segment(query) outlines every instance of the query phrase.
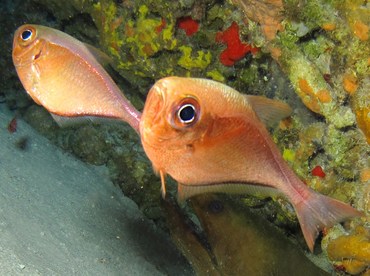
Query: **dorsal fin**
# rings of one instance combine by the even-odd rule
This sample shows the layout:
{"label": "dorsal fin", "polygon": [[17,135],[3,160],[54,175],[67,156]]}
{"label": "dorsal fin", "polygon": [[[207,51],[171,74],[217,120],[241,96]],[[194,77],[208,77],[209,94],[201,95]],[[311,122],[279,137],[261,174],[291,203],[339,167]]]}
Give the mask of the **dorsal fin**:
{"label": "dorsal fin", "polygon": [[280,191],[275,188],[258,184],[248,183],[217,183],[209,184],[191,185],[187,185],[178,183],[178,192],[177,199],[180,205],[187,199],[193,196],[206,193],[216,193],[239,194],[246,194],[259,195],[265,197],[280,195],[282,195]]}
{"label": "dorsal fin", "polygon": [[269,126],[273,125],[283,119],[291,115],[292,111],[290,106],[280,101],[271,99],[262,96],[246,95],[245,96],[259,118],[262,122]]}

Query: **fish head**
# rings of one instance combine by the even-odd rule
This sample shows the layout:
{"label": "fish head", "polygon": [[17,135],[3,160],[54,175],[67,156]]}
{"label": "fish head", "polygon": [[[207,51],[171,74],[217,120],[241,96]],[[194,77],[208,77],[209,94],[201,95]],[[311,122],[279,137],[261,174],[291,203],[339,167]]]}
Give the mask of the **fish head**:
{"label": "fish head", "polygon": [[[245,116],[246,108],[237,104],[245,100],[243,96],[239,96],[234,90],[220,83],[205,79],[173,77],[167,77],[156,82],[149,92],[144,108],[140,123],[140,133],[142,144],[146,154],[152,163],[154,170],[171,175],[178,182],[192,184],[200,182],[205,183],[210,181],[210,174],[214,175],[223,173],[217,166],[223,166],[225,157],[228,153],[241,128],[241,120],[238,114]],[[216,166],[212,166],[214,161]]]}
{"label": "fish head", "polygon": [[18,28],[15,33],[13,43],[13,51],[12,55],[14,64],[16,68],[29,66],[35,62],[41,57],[45,54],[46,48],[46,44],[44,39],[40,38],[40,33],[39,35],[40,29],[35,25],[26,24],[28,25],[23,25]]}
{"label": "fish head", "polygon": [[191,171],[195,162],[190,162],[195,147],[206,133],[210,124],[212,124],[212,119],[206,105],[204,105],[204,99],[199,91],[199,86],[189,78],[167,77],[156,82],[149,92],[144,108],[140,123],[140,133],[142,144],[146,154],[152,163],[154,170],[163,174],[169,174],[178,181],[184,181],[180,175],[185,176],[184,172]]}
{"label": "fish head", "polygon": [[190,82],[186,83],[183,78],[168,77],[157,81],[150,91],[147,98],[140,125],[140,131],[143,143],[163,147],[164,145],[168,148],[177,147],[184,144],[188,144],[200,138],[206,129],[207,121],[206,110],[203,109],[202,98],[197,92],[197,87]]}

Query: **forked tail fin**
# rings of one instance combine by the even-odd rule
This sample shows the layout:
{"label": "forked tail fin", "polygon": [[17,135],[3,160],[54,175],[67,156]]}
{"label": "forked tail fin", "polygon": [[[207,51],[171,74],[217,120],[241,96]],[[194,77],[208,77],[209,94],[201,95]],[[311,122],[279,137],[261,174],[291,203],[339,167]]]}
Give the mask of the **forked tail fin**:
{"label": "forked tail fin", "polygon": [[313,252],[314,244],[319,232],[325,227],[329,227],[348,218],[360,216],[363,214],[349,205],[339,201],[317,193],[311,190],[309,197],[295,206],[296,213],[306,242],[311,252]]}

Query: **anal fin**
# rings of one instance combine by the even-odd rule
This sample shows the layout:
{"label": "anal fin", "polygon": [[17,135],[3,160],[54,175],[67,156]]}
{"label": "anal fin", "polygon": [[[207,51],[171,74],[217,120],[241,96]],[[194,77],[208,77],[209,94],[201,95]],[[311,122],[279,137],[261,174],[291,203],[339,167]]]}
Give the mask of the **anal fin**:
{"label": "anal fin", "polygon": [[258,184],[239,182],[241,183],[217,183],[194,185],[189,185],[178,183],[178,192],[177,199],[180,204],[184,202],[187,199],[193,196],[206,193],[216,193],[239,194],[245,194],[258,195],[267,197],[281,194],[278,190],[272,187],[267,186]]}

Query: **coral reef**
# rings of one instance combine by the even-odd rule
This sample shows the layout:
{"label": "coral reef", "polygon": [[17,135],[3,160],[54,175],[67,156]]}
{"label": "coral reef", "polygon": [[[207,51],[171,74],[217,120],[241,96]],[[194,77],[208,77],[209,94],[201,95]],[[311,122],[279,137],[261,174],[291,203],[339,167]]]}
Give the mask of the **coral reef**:
{"label": "coral reef", "polygon": [[[370,116],[369,3],[358,0],[331,1],[269,0],[260,1],[248,0],[219,1],[207,0],[198,1],[190,0],[173,1],[131,0],[71,0],[67,1],[47,0],[25,0],[7,4],[13,13],[11,17],[4,13],[0,17],[1,31],[8,48],[0,58],[1,63],[10,69],[11,32],[24,21],[52,26],[67,32],[81,40],[97,45],[113,59],[112,65],[118,73],[111,71],[112,76],[136,107],[142,108],[148,88],[159,78],[170,75],[208,77],[225,83],[244,93],[263,95],[287,101],[295,109],[292,118],[283,122],[272,133],[284,157],[298,175],[311,187],[319,192],[352,204],[364,213],[364,217],[346,225],[339,232],[336,226],[328,230],[322,242],[323,258],[332,261],[335,268],[353,274],[365,272],[367,259],[358,257],[359,251],[367,248],[370,217]],[[151,166],[145,157],[135,133],[126,126],[115,124],[92,125],[60,130],[44,110],[33,105],[27,97],[12,70],[3,70],[0,85],[2,99],[41,132],[68,151],[93,164],[105,164],[110,168],[111,176],[127,195],[134,199],[146,215],[163,227],[169,227],[171,232],[181,224],[181,219],[166,225],[166,214],[160,206],[159,180],[151,171]],[[244,205],[258,209],[259,214],[294,235],[302,245],[294,215],[290,205],[282,199],[266,200],[246,196],[242,201]],[[211,240],[219,234],[211,224],[218,218],[200,212],[203,199],[192,202]],[[210,258],[204,247],[199,246],[187,257],[195,263],[198,254],[204,258]],[[241,215],[232,207],[227,207],[229,219]],[[187,233],[177,235],[180,247],[186,244]],[[244,234],[242,220],[238,220],[236,231]],[[176,185],[169,185],[169,195]],[[208,264],[214,267],[213,260],[207,260]],[[219,252],[218,261],[224,262]]]}
{"label": "coral reef", "polygon": [[262,32],[267,40],[269,41],[275,38],[277,32],[282,30],[281,22],[283,18],[283,0],[265,0],[261,1],[255,0],[232,0],[235,4],[240,6],[246,14],[247,19],[258,23],[261,27]]}
{"label": "coral reef", "polygon": [[193,19],[189,16],[184,16],[186,17],[179,18],[177,21],[177,27],[180,29],[184,30],[187,36],[191,36],[196,33],[199,29],[199,23],[195,20]]}
{"label": "coral reef", "polygon": [[[154,80],[170,75],[207,76],[218,80],[230,76],[234,77],[235,73],[226,68],[237,62],[240,66],[250,63],[250,59],[242,59],[250,52],[255,54],[257,50],[254,46],[250,46],[248,35],[249,31],[245,28],[239,32],[239,26],[243,27],[242,13],[229,3],[219,4],[212,0],[200,1],[161,2],[147,1],[118,1],[105,0],[97,2],[77,0],[69,1],[61,8],[61,4],[56,1],[34,0],[43,4],[53,11],[59,9],[55,14],[59,19],[68,19],[80,12],[88,13],[93,20],[98,30],[102,49],[108,54],[114,58],[113,62],[116,70],[132,83],[136,84],[138,89],[145,95],[148,88]],[[227,33],[226,29],[232,31],[228,39],[221,39],[220,32]],[[236,37],[240,41],[236,44],[230,41]],[[222,43],[227,43],[227,49],[223,47]]]}
{"label": "coral reef", "polygon": [[354,275],[361,273],[364,273],[364,275],[369,272],[370,266],[370,230],[362,226],[358,226],[353,234],[349,235],[338,235],[339,229],[336,234],[330,235],[332,236],[325,237],[326,240],[330,240],[330,242],[326,241],[327,245],[327,250],[328,258],[334,263],[334,267],[341,270]]}

